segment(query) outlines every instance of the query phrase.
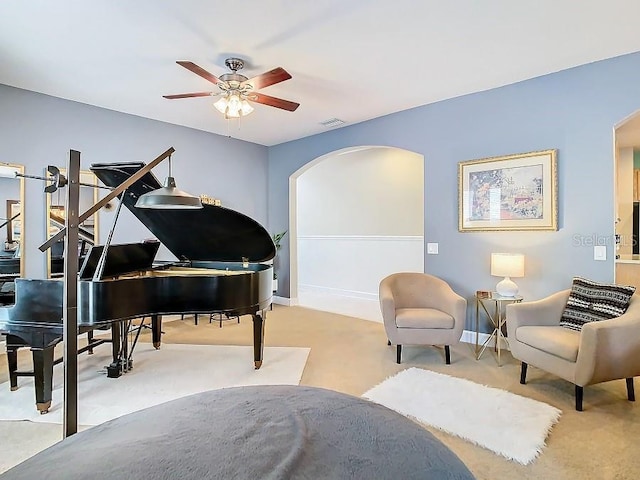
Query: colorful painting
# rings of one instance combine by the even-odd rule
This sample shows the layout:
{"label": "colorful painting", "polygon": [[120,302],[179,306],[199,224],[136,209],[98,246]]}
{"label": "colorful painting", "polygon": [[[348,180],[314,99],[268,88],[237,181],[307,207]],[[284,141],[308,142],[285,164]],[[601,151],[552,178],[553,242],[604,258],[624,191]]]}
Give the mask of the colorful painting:
{"label": "colorful painting", "polygon": [[464,162],[459,163],[459,229],[463,231],[484,230],[557,230],[557,213],[556,150],[547,151]]}

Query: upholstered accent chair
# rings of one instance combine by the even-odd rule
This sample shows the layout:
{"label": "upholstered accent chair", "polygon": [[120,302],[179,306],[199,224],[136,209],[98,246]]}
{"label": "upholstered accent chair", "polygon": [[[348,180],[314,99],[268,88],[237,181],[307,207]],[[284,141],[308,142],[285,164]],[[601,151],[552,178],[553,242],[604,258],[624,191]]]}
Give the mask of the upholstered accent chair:
{"label": "upholstered accent chair", "polygon": [[393,344],[397,345],[397,364],[401,363],[402,345],[444,345],[446,363],[450,364],[450,345],[457,344],[460,340],[465,323],[467,301],[452,290],[448,283],[441,279],[425,273],[413,272],[393,273],[385,278],[379,284],[379,300],[385,329],[389,345]]}
{"label": "upholstered accent chair", "polygon": [[640,375],[640,295],[633,294],[626,312],[615,318],[585,323],[579,332],[559,325],[571,290],[563,290],[540,300],[507,305],[506,310],[506,318],[508,341],[512,355],[521,362],[521,385],[526,383],[527,368],[529,364],[567,380],[575,385],[575,409],[581,412],[583,408],[583,390],[585,386],[618,379],[626,379],[627,395],[630,402],[635,400],[633,377]]}

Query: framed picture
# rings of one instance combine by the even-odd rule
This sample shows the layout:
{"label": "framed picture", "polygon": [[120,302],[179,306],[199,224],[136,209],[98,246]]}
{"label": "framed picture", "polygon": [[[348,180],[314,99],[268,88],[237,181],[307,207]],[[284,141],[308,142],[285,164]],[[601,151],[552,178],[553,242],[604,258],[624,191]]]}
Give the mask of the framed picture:
{"label": "framed picture", "polygon": [[556,149],[460,162],[458,166],[459,228],[460,232],[511,230],[557,230],[557,187]]}
{"label": "framed picture", "polygon": [[19,200],[6,200],[7,231],[7,241],[9,244],[20,241],[22,220],[20,217],[21,209]]}

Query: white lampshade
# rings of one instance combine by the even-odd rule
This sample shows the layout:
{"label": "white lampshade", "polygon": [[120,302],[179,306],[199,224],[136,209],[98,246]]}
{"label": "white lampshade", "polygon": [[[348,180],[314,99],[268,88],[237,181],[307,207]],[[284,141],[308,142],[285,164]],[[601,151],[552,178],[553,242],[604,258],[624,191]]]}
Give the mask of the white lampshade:
{"label": "white lampshade", "polygon": [[504,277],[504,279],[496,285],[496,292],[503,296],[515,296],[518,292],[518,287],[509,277],[524,277],[524,254],[500,253],[491,253],[491,275]]}
{"label": "white lampshade", "polygon": [[240,98],[237,94],[231,94],[228,98],[227,113],[226,111],[227,116],[232,117],[239,117],[242,106]]}
{"label": "white lampshade", "polygon": [[253,112],[254,108],[251,106],[247,100],[243,99],[241,103],[242,103],[241,111],[243,116],[245,116]]}
{"label": "white lampshade", "polygon": [[214,103],[214,107],[221,113],[225,114],[228,104],[228,102],[226,97],[221,97],[219,100]]}
{"label": "white lampshade", "polygon": [[524,254],[500,253],[491,253],[491,276],[516,277],[524,277]]}
{"label": "white lampshade", "polygon": [[254,111],[254,109],[246,99],[242,98],[236,93],[231,93],[222,97],[214,103],[214,107],[219,111],[224,114],[226,118],[237,118],[248,115]]}

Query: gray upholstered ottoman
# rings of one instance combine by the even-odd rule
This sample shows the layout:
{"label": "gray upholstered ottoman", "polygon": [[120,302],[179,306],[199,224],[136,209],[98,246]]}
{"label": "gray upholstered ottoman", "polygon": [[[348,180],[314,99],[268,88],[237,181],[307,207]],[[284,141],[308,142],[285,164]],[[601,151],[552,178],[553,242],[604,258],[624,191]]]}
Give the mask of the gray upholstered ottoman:
{"label": "gray upholstered ottoman", "polygon": [[130,414],[78,433],[43,451],[0,476],[0,480],[33,479],[198,479],[395,479],[474,479],[472,475],[459,458],[425,429],[392,410],[359,398],[323,389],[298,386],[255,386],[224,389],[193,395]]}

